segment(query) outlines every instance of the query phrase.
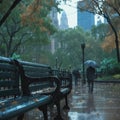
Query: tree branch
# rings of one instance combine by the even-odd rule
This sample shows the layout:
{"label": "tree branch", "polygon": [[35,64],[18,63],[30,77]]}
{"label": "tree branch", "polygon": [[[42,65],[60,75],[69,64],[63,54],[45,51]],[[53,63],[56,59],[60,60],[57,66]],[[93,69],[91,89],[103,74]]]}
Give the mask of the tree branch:
{"label": "tree branch", "polygon": [[[21,0],[15,0],[11,6],[8,10],[4,15],[0,21],[0,28],[1,26],[5,21],[12,11],[19,3]],[[1,2],[3,1],[1,0],[0,0]]]}

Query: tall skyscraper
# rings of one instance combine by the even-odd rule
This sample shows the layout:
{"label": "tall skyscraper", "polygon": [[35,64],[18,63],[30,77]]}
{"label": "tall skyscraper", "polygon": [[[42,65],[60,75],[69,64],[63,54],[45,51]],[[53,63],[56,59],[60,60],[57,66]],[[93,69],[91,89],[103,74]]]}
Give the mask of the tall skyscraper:
{"label": "tall skyscraper", "polygon": [[55,26],[56,27],[58,28],[59,24],[58,26],[58,20],[57,11],[55,7],[53,7],[50,13],[50,16],[52,20],[52,22]]}
{"label": "tall skyscraper", "polygon": [[[57,28],[59,28],[58,17],[57,9],[54,7],[53,7],[50,13],[50,15],[53,25]],[[51,37],[51,46],[50,47],[51,53],[54,53],[55,51],[55,44],[56,44],[54,39]]]}
{"label": "tall skyscraper", "polygon": [[[89,31],[94,24],[95,26],[95,18],[94,14],[84,11],[80,11],[79,9],[77,11],[77,25],[81,27],[82,28],[87,31],[88,29]],[[83,7],[84,3],[83,1],[80,1],[78,2],[77,3],[78,8],[80,7],[80,9],[82,5]]]}
{"label": "tall skyscraper", "polygon": [[65,11],[63,11],[61,17],[60,21],[60,25],[59,28],[65,30],[63,29],[68,29],[69,25],[68,27],[68,19]]}

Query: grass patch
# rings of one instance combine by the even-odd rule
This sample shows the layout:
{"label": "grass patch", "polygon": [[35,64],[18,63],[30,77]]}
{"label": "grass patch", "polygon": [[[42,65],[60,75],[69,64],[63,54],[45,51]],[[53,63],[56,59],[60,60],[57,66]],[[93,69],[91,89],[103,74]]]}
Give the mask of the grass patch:
{"label": "grass patch", "polygon": [[113,75],[113,78],[118,79],[120,79],[120,74],[117,74]]}
{"label": "grass patch", "polygon": [[99,77],[95,80],[120,80],[120,74],[116,74],[114,75],[104,75],[101,77]]}

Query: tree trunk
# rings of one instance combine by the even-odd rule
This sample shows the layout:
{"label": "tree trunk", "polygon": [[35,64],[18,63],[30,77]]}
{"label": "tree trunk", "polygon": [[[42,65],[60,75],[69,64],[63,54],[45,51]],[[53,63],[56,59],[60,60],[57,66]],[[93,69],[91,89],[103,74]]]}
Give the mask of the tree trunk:
{"label": "tree trunk", "polygon": [[111,21],[108,16],[107,18],[106,16],[104,17],[108,20],[107,21],[111,27],[114,33],[115,37],[115,41],[116,49],[117,58],[118,64],[120,61],[120,57],[119,48],[119,44],[118,35],[116,30],[111,22]]}

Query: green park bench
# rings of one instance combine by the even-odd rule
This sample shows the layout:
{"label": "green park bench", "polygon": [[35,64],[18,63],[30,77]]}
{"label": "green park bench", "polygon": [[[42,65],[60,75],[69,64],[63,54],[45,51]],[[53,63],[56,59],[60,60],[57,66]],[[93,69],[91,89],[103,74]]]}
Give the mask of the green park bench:
{"label": "green park bench", "polygon": [[63,119],[61,115],[61,108],[60,101],[65,98],[65,103],[64,109],[69,109],[67,97],[70,92],[71,92],[72,86],[72,80],[71,73],[67,71],[60,70],[56,70],[52,69],[49,65],[34,63],[25,61],[15,60],[3,57],[0,57],[0,120],[8,120],[12,118],[17,117],[17,120],[22,120],[24,117],[24,113],[25,113],[35,108],[37,108],[41,111],[43,112],[44,120],[48,120],[48,114],[47,116],[48,110],[48,106],[52,104],[55,104],[57,108],[57,115],[54,120],[61,120]]}
{"label": "green park bench", "polygon": [[18,120],[22,120],[24,117],[24,113],[31,110],[35,108],[37,108],[42,111],[44,116],[44,120],[48,120],[47,110],[47,106],[53,102],[55,94],[59,93],[58,92],[60,83],[58,78],[51,75],[51,69],[49,66],[45,65],[32,63],[20,61],[20,65],[18,61],[3,57],[0,57],[0,120],[8,120],[12,118],[17,117]]}
{"label": "green park bench", "polygon": [[[65,99],[65,103],[64,109],[69,109],[67,96],[68,96],[71,91],[72,87],[72,80],[71,73],[69,71],[61,70],[56,70],[56,71],[49,66],[47,65],[40,64],[28,62],[23,61],[19,61],[19,62],[15,60],[16,61],[16,65],[18,66],[20,70],[21,76],[23,76],[22,79],[24,82],[22,86],[25,85],[24,87],[23,88],[24,90],[22,90],[27,92],[24,94],[29,94],[29,93],[28,89],[29,91],[30,89],[30,93],[37,95],[38,94],[50,95],[52,96],[52,100],[51,100],[50,104],[56,105],[57,109],[57,117],[56,115],[55,120],[61,120],[63,119],[61,115],[61,106],[60,104],[61,100]],[[27,76],[28,76],[29,76],[27,81],[32,81],[33,84],[29,85],[26,85],[29,82],[25,83],[25,80]],[[39,79],[41,79],[39,85],[38,83]],[[55,91],[55,86],[56,86],[57,84],[57,87]],[[56,82],[56,85],[55,84],[54,82]],[[27,88],[27,90],[25,90],[26,88]],[[23,71],[24,73],[21,72]],[[26,76],[24,76],[25,74]],[[52,79],[50,78],[52,77]],[[22,70],[23,69],[25,70]],[[51,82],[50,80],[51,79]],[[40,93],[41,92],[43,93]]]}

